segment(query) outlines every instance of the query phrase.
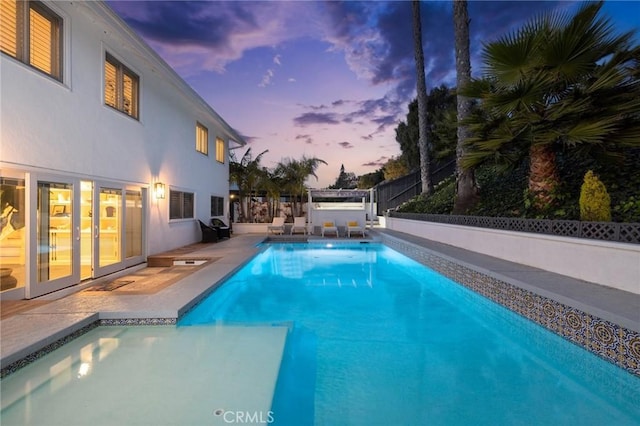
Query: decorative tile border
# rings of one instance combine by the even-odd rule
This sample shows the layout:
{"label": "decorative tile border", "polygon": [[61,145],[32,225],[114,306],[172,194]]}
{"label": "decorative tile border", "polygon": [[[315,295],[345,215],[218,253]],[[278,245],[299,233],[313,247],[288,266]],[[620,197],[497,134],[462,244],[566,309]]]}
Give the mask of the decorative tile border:
{"label": "decorative tile border", "polygon": [[98,326],[98,321],[95,322],[83,327],[68,335],[59,339],[48,345],[5,367],[0,370],[0,378],[3,378],[9,375],[44,356],[66,344],[73,340],[90,331]]}
{"label": "decorative tile border", "polygon": [[98,320],[64,337],[59,339],[52,343],[5,367],[0,370],[0,378],[3,378],[11,374],[20,369],[66,344],[86,333],[99,326],[150,326],[155,325],[164,326],[177,324],[177,318],[130,318],[126,319],[106,319]]}
{"label": "decorative tile border", "polygon": [[477,293],[534,322],[629,372],[640,377],[640,333],[628,329],[566,305],[469,268],[439,256],[418,245],[407,242],[389,235],[382,234],[383,243]]}
{"label": "decorative tile border", "polygon": [[128,318],[124,319],[102,319],[97,322],[101,326],[139,326],[170,325],[177,325],[177,318]]}

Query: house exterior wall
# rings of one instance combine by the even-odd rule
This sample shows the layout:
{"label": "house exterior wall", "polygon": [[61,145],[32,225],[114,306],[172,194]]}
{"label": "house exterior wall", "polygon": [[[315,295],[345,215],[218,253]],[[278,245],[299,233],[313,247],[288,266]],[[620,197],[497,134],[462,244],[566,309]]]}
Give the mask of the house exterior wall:
{"label": "house exterior wall", "polygon": [[[157,55],[139,38],[102,2],[44,2],[42,2],[63,19],[63,82],[58,81],[3,53],[0,58],[1,77],[0,82],[0,172],[43,173],[133,184],[150,189],[155,181],[166,184],[166,198],[155,200],[151,190],[147,191],[146,229],[146,254],[153,254],[201,240],[196,218],[208,222],[210,215],[210,196],[225,197],[225,215],[228,208],[228,154],[223,164],[215,160],[216,136],[227,141],[227,155],[230,143],[236,145],[244,144],[240,136]],[[139,121],[106,105],[104,101],[104,64],[106,51],[139,76]],[[169,189],[195,193],[194,219],[169,220]],[[195,135],[196,121],[208,128],[209,156],[195,150]]]}

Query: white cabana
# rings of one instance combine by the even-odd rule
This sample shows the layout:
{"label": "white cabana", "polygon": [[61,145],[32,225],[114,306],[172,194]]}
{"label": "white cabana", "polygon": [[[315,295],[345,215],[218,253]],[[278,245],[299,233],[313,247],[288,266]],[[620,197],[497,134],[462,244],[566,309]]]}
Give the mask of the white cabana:
{"label": "white cabana", "polygon": [[316,228],[320,228],[325,221],[333,221],[340,231],[340,235],[345,236],[348,222],[356,221],[363,227],[368,227],[375,216],[375,206],[373,201],[374,193],[373,189],[362,190],[356,189],[308,189],[308,225],[311,233],[314,233]]}

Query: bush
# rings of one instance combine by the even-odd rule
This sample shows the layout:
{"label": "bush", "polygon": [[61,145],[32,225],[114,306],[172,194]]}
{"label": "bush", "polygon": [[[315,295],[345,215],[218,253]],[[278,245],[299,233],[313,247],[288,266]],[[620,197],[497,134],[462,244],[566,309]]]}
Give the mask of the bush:
{"label": "bush", "polygon": [[628,199],[621,201],[617,204],[615,206],[612,213],[614,216],[615,221],[622,222],[640,222],[640,196],[630,196]]}
{"label": "bush", "polygon": [[593,172],[594,171],[588,170],[584,177],[584,181],[581,188],[579,203],[580,207],[580,219],[584,221],[611,221],[611,200],[605,186]]}
{"label": "bush", "polygon": [[398,207],[398,211],[403,212],[425,213],[434,214],[451,214],[453,207],[455,191],[455,177],[449,177],[441,182],[434,188],[434,192],[429,196],[425,197],[421,195],[415,197]]}

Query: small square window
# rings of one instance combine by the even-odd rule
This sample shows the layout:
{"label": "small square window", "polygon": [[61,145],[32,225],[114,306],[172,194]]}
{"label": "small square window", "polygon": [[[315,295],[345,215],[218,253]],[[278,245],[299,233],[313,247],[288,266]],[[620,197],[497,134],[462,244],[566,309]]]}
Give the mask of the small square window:
{"label": "small square window", "polygon": [[194,218],[194,193],[172,190],[170,190],[169,199],[169,219],[179,219]]}

